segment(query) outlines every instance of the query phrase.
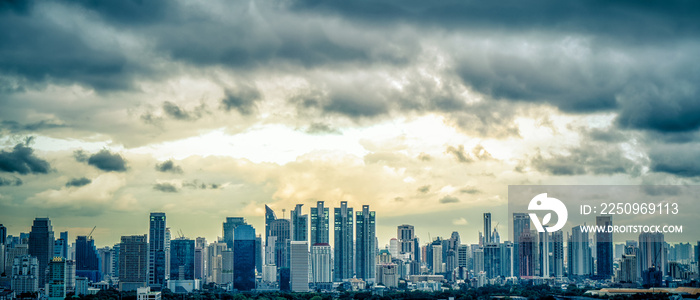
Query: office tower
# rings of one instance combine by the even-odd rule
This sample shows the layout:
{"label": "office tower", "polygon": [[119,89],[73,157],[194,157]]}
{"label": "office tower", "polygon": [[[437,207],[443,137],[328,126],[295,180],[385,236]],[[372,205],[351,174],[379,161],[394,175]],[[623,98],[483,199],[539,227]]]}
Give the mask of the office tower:
{"label": "office tower", "polygon": [[11,275],[15,258],[21,256],[28,255],[28,244],[16,244],[12,247],[6,249],[5,258],[5,267],[4,272],[9,276]]}
{"label": "office tower", "polygon": [[30,293],[39,291],[39,275],[40,269],[38,260],[36,257],[29,255],[24,255],[15,258],[12,267],[11,287],[17,295],[27,292]]}
{"label": "office tower", "polygon": [[268,237],[271,236],[271,228],[272,222],[276,220],[276,216],[274,212],[271,208],[266,205],[265,206],[265,246],[269,245],[268,241]]}
{"label": "office tower", "polygon": [[484,252],[483,248],[478,246],[478,244],[474,244],[473,246],[472,244],[472,255],[473,261],[472,259],[473,270],[474,274],[478,274],[485,271],[484,258]]}
{"label": "office tower", "polygon": [[65,281],[66,287],[66,292],[69,293],[73,293],[75,292],[76,282],[76,268],[75,261],[73,260],[66,260],[66,277]]}
{"label": "office tower", "polygon": [[119,291],[130,291],[135,290],[140,287],[145,287],[148,281],[148,272],[149,266],[148,262],[149,252],[149,248],[146,235],[134,235],[130,236],[122,236],[119,248],[118,270],[119,274]]}
{"label": "office tower", "polygon": [[552,233],[553,247],[552,251],[553,261],[552,259],[553,264],[552,269],[554,277],[558,278],[562,278],[564,274],[564,252],[563,231],[559,230]]}
{"label": "office tower", "polygon": [[303,204],[297,204],[294,210],[292,210],[290,215],[291,217],[291,227],[292,235],[291,239],[294,241],[308,241],[308,215],[303,214],[302,208]]}
{"label": "office tower", "polygon": [[375,278],[376,241],[375,220],[375,212],[369,210],[369,205],[362,205],[362,211],[356,211],[356,274],[357,278],[365,280],[367,282],[374,282]]}
{"label": "office tower", "polygon": [[270,232],[271,236],[275,236],[274,247],[274,255],[275,259],[274,264],[279,268],[289,268],[289,243],[291,236],[290,220],[284,219],[278,219],[273,221],[270,225]]}
{"label": "office tower", "polygon": [[97,282],[101,281],[101,277],[99,274],[99,261],[93,239],[85,236],[78,236],[75,243],[76,255],[75,253],[76,269],[76,276],[85,277],[91,282]]}
{"label": "office tower", "polygon": [[391,238],[389,241],[389,246],[388,250],[392,257],[399,258],[399,252],[398,248],[399,246],[398,239],[394,238]]}
{"label": "office tower", "polygon": [[233,252],[235,256],[234,259],[234,288],[240,291],[249,291],[255,289],[255,245],[256,237],[254,228],[247,224],[237,226],[234,232],[234,245]]}
{"label": "office tower", "polygon": [[623,254],[621,259],[620,266],[620,276],[619,281],[625,283],[636,283],[638,278],[637,269],[637,259],[636,255],[632,254]]}
{"label": "office tower", "polygon": [[194,275],[195,265],[194,261],[195,255],[195,241],[190,239],[180,238],[170,241],[170,269],[169,280],[194,280]]}
{"label": "office tower", "polygon": [[484,233],[483,244],[491,243],[491,213],[484,213],[483,216]]}
{"label": "office tower", "polygon": [[500,275],[506,277],[513,277],[513,259],[514,255],[513,248],[513,244],[507,240],[506,242],[499,244],[501,258],[500,261]]}
{"label": "office tower", "polygon": [[195,241],[195,279],[204,280],[206,276],[206,260],[207,254],[206,256],[207,244],[205,237],[197,237]]}
{"label": "office tower", "polygon": [[[227,249],[227,245],[222,242],[215,242],[210,244],[207,251],[208,257],[208,277],[207,282],[213,282],[217,284],[223,284],[223,252]],[[231,269],[233,265],[231,260]]]}
{"label": "office tower", "polygon": [[148,284],[154,286],[162,286],[165,284],[166,264],[166,217],[165,213],[154,212],[150,214],[148,247],[149,245],[148,260]]}
{"label": "office tower", "polygon": [[229,249],[233,249],[234,231],[237,226],[241,225],[246,224],[244,218],[240,217],[227,217],[225,222],[223,224],[223,240],[227,245]]}
{"label": "office tower", "polygon": [[39,269],[37,274],[39,279],[39,285],[43,286],[45,283],[45,271],[53,254],[54,238],[54,233],[49,218],[36,218],[33,222],[29,236],[28,243],[28,254],[35,257],[37,260]]}
{"label": "office tower", "polygon": [[326,243],[327,244],[316,244],[311,247],[311,259],[312,281],[316,286],[318,288],[323,288],[332,287],[332,250],[330,245]]}
{"label": "office tower", "polygon": [[234,262],[235,258],[234,253],[232,249],[226,249],[222,251],[221,275],[221,283],[226,284],[233,283],[234,279]]}
{"label": "office tower", "polygon": [[69,254],[69,249],[68,251],[69,246],[68,231],[63,231],[65,232],[60,232],[59,236],[61,240],[65,241],[64,242],[62,246],[63,246],[62,252],[64,256],[63,257],[67,260],[71,259],[70,255]]}
{"label": "office tower", "polygon": [[521,236],[524,232],[530,233],[530,216],[526,213],[513,213],[513,224],[512,228],[513,232],[513,250],[515,255],[513,257],[513,268],[514,276],[520,277],[520,254],[521,252],[519,248]]}
{"label": "office tower", "polygon": [[0,245],[4,245],[7,244],[7,228],[2,224],[0,224]]}
{"label": "office tower", "polygon": [[458,248],[458,267],[468,268],[469,256],[469,249],[468,245],[460,245]]}
{"label": "office tower", "polygon": [[341,201],[340,207],[334,208],[334,269],[333,273],[335,282],[339,282],[353,277],[354,270],[353,267],[354,258],[353,251],[353,209],[348,207],[346,201]]}
{"label": "office tower", "polygon": [[120,244],[116,244],[112,247],[111,252],[111,257],[112,259],[111,264],[112,264],[111,268],[112,272],[110,275],[116,281],[119,277],[119,262]]}
{"label": "office tower", "polygon": [[[612,277],[613,273],[613,239],[612,232],[607,231],[601,232],[599,231],[595,233],[596,239],[596,249],[597,271],[597,277],[600,279],[608,279]],[[607,230],[608,226],[612,226],[612,217],[608,215],[606,216],[596,216],[596,224],[599,228],[603,225]]]}
{"label": "office tower", "polygon": [[442,260],[443,247],[440,243],[439,245],[431,245],[430,249],[431,255],[430,259],[432,267],[432,275],[436,275],[444,273],[443,265]]}
{"label": "office tower", "polygon": [[536,235],[534,235],[530,232],[523,232],[519,235],[518,252],[518,263],[519,269],[518,274],[521,278],[526,277],[531,277],[535,276],[536,264],[537,257],[536,240]]}
{"label": "office tower", "polygon": [[588,232],[583,230],[583,226],[579,225],[572,228],[571,234],[568,238],[568,269],[569,277],[586,277],[592,275],[592,265],[591,250],[589,244],[589,239]]}
{"label": "office tower", "polygon": [[112,268],[112,249],[109,247],[98,248],[97,250],[99,262],[99,271],[105,281],[111,280]]}
{"label": "office tower", "polygon": [[308,243],[305,241],[292,241],[290,247],[290,257],[291,263],[289,271],[290,273],[290,287],[293,292],[305,292],[309,290],[309,264]]}
{"label": "office tower", "polygon": [[263,249],[262,238],[260,234],[259,233],[256,237],[255,242],[255,265],[256,273],[258,274],[262,274],[263,272]]}
{"label": "office tower", "polygon": [[60,238],[55,240],[54,239],[54,244],[52,258],[55,257],[59,257],[66,258],[66,254],[64,251],[64,247],[67,243],[68,242]]}
{"label": "office tower", "polygon": [[407,253],[410,254],[411,259],[415,259],[415,253],[414,249],[415,243],[414,241],[415,237],[415,233],[414,226],[405,224],[398,226],[397,231],[397,235],[399,243],[399,253],[403,254]]}
{"label": "office tower", "polygon": [[[643,233],[639,235],[639,244],[638,252],[639,268],[642,273],[653,268],[657,271],[661,271],[664,277],[666,274],[666,269],[667,265],[666,252],[664,249],[664,237],[663,233]],[[641,276],[644,274],[638,274]]]}
{"label": "office tower", "polygon": [[484,261],[484,269],[487,278],[495,278],[500,275],[501,267],[501,258],[500,247],[498,244],[489,242],[485,244],[483,249]]}
{"label": "office tower", "polygon": [[538,275],[544,278],[550,278],[550,267],[549,263],[550,259],[550,232],[538,232],[538,257],[539,273]]}
{"label": "office tower", "polygon": [[66,296],[66,263],[63,257],[54,257],[49,263],[48,270],[48,274],[46,287],[45,291],[47,296],[49,300],[64,300]]}
{"label": "office tower", "polygon": [[324,207],[324,201],[317,201],[317,206],[310,209],[310,228],[310,245],[321,244],[329,244],[329,208]]}

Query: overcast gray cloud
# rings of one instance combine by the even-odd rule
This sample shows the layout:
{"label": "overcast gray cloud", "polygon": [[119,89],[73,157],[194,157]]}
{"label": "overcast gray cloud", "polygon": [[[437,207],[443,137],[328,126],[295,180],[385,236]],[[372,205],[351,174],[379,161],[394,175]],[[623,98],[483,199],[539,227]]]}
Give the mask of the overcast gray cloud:
{"label": "overcast gray cloud", "polygon": [[180,174],[184,172],[183,171],[182,168],[174,163],[173,160],[168,160],[161,163],[156,164],[155,169],[160,172],[168,172]]}
{"label": "overcast gray cloud", "polygon": [[51,168],[49,162],[36,156],[33,149],[29,145],[31,142],[31,138],[27,138],[26,142],[15,145],[11,150],[4,150],[0,151],[0,171],[5,172],[22,174],[39,173],[48,173]]}
{"label": "overcast gray cloud", "polygon": [[68,181],[65,185],[67,187],[79,187],[84,186],[91,183],[93,181],[85,177],[80,177],[82,178],[73,178]]}
{"label": "overcast gray cloud", "polygon": [[[103,149],[96,153],[91,155],[87,159],[87,164],[91,165],[101,170],[109,172],[125,172],[127,168],[127,163],[125,159],[118,153],[113,153],[106,149]],[[76,160],[80,161],[84,159],[84,153],[76,152]]]}

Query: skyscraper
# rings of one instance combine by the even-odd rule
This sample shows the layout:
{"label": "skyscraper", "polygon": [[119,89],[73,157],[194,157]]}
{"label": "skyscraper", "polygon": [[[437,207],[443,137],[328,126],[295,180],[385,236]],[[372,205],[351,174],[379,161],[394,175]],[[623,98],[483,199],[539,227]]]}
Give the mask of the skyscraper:
{"label": "skyscraper", "polygon": [[60,257],[55,257],[49,262],[48,271],[48,275],[46,287],[46,294],[49,300],[64,300],[66,296],[66,262],[64,258]]}
{"label": "skyscraper", "polygon": [[483,244],[491,243],[492,239],[491,238],[492,231],[491,233],[491,213],[484,213],[483,216],[484,233],[484,237]]}
{"label": "skyscraper", "polygon": [[550,278],[550,233],[545,231],[546,232],[538,232],[538,256],[539,276],[546,278]]}
{"label": "skyscraper", "polygon": [[38,271],[39,285],[43,286],[46,280],[45,271],[53,255],[54,237],[54,233],[49,218],[36,218],[33,223],[29,236],[28,247],[28,251],[29,255],[36,257],[38,265]]}
{"label": "skyscraper", "polygon": [[415,237],[415,233],[414,226],[405,224],[398,226],[397,230],[398,244],[399,242],[398,249],[399,254],[409,253],[411,258],[411,259],[415,259],[414,242]]}
{"label": "skyscraper", "polygon": [[276,216],[274,212],[271,208],[266,205],[265,206],[265,245],[269,245],[268,242],[268,237],[271,236],[271,226],[272,222],[276,220]]}
{"label": "skyscraper", "polygon": [[291,230],[290,221],[287,219],[277,219],[271,222],[270,229],[270,235],[276,237],[274,241],[275,265],[279,268],[289,268],[289,242],[291,238]]}
{"label": "skyscraper", "polygon": [[375,243],[376,239],[375,212],[369,210],[369,205],[362,205],[362,211],[356,211],[356,276],[368,282],[374,282],[376,269],[375,265],[376,253],[376,247]]}
{"label": "skyscraper", "polygon": [[290,256],[291,264],[289,269],[290,275],[290,287],[293,292],[306,292],[309,288],[309,262],[308,243],[305,241],[292,241],[290,244]]}
{"label": "skyscraper", "polygon": [[640,272],[639,276],[642,276],[644,271],[647,271],[652,268],[662,272],[662,276],[666,276],[666,271],[667,261],[666,252],[664,248],[664,237],[663,233],[643,233],[639,235],[638,256]]}
{"label": "skyscraper", "polygon": [[154,212],[150,214],[149,233],[149,239],[148,244],[149,248],[148,261],[148,284],[154,286],[163,286],[165,283],[166,259],[166,231],[166,217],[165,213]]}
{"label": "skyscraper", "polygon": [[234,244],[233,251],[235,256],[234,259],[234,288],[241,291],[249,291],[255,288],[255,253],[256,249],[255,245],[256,237],[254,228],[248,224],[244,224],[236,227],[234,235]]}
{"label": "skyscraper", "polygon": [[310,245],[321,244],[329,244],[329,208],[324,207],[324,201],[317,201],[317,206],[310,209],[310,222],[311,226],[310,231]]}
{"label": "skyscraper", "polygon": [[148,280],[148,270],[149,266],[148,261],[149,253],[149,249],[146,235],[135,235],[131,236],[122,236],[119,248],[118,270],[119,276],[119,289],[122,291],[128,291],[135,290],[140,287],[144,287]]}
{"label": "skyscraper", "polygon": [[592,275],[592,265],[591,250],[589,244],[589,237],[587,231],[582,230],[583,226],[580,225],[572,228],[571,236],[568,239],[568,263],[569,267],[568,269],[569,277],[586,277]]}
{"label": "skyscraper", "polygon": [[638,278],[637,269],[637,259],[636,255],[632,254],[623,254],[621,259],[620,266],[620,275],[619,282],[628,283],[636,283]]}
{"label": "skyscraper", "polygon": [[484,245],[483,254],[484,252],[484,269],[487,278],[494,278],[500,276],[501,270],[501,250],[499,244],[489,242]]}
{"label": "skyscraper", "polygon": [[85,236],[77,236],[75,244],[76,277],[86,277],[91,282],[96,282],[101,281],[101,277],[99,274],[99,259],[97,254],[97,250],[94,244],[94,240]]}
{"label": "skyscraper", "polygon": [[554,277],[559,278],[563,277],[564,271],[564,252],[563,235],[563,231],[559,230],[552,233],[553,247],[552,251],[553,259],[553,264],[552,268]]}
{"label": "skyscraper", "polygon": [[292,241],[308,241],[308,215],[303,214],[302,208],[303,204],[297,204],[294,210],[291,211],[291,219]]}
{"label": "skyscraper", "polygon": [[332,250],[330,244],[317,244],[311,246],[311,260],[312,278],[312,282],[315,283],[317,288],[323,288],[332,287],[332,263],[331,265],[332,257]]}
{"label": "skyscraper", "polygon": [[514,255],[513,248],[513,243],[507,241],[499,244],[500,250],[501,260],[500,258],[501,270],[500,275],[506,277],[513,277],[513,259]]}
{"label": "skyscraper", "polygon": [[513,268],[514,276],[518,277],[522,275],[520,275],[520,252],[519,246],[521,243],[521,234],[530,232],[530,216],[526,213],[513,213],[513,240],[513,249],[514,253],[513,260]]}
{"label": "skyscraper", "polygon": [[36,257],[29,255],[22,255],[14,258],[11,277],[11,287],[17,295],[27,292],[31,293],[39,290],[39,264]]}
{"label": "skyscraper", "polygon": [[194,280],[195,266],[194,257],[195,259],[195,240],[188,239],[184,238],[173,239],[170,243],[170,269],[169,280]]}
{"label": "skyscraper", "polygon": [[237,226],[241,225],[246,224],[244,218],[240,217],[227,217],[225,222],[223,224],[223,238],[229,249],[233,249],[234,231]]}
{"label": "skyscraper", "polygon": [[353,263],[354,259],[353,252],[353,209],[348,207],[346,201],[341,201],[340,207],[334,208],[334,269],[333,273],[335,282],[339,282],[353,277]]}
{"label": "skyscraper", "polygon": [[537,255],[537,240],[536,235],[532,234],[532,232],[522,232],[519,236],[518,251],[518,255],[519,277],[530,277],[535,276],[536,265]]}
{"label": "skyscraper", "polygon": [[197,237],[195,241],[195,279],[205,280],[206,275],[206,262],[207,242],[204,237]]}
{"label": "skyscraper", "polygon": [[[596,250],[597,272],[597,277],[600,279],[610,279],[613,274],[613,239],[612,232],[605,231],[605,232],[598,231],[595,233],[596,239]],[[608,226],[612,226],[612,218],[609,214],[605,216],[596,216],[596,223],[597,227],[604,226],[607,230]]]}
{"label": "skyscraper", "polygon": [[7,228],[2,224],[0,224],[0,245],[5,245],[7,242]]}

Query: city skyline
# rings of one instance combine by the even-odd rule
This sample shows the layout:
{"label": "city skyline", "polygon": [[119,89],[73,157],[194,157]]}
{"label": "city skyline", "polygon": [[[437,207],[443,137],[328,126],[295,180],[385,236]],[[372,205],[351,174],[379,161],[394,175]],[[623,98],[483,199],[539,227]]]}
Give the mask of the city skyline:
{"label": "city skyline", "polygon": [[458,231],[465,242],[474,243],[483,227],[483,213],[492,213],[492,222],[503,234],[511,217],[507,213],[509,185],[533,184],[700,185],[700,75],[696,61],[700,54],[700,32],[696,25],[700,8],[683,1],[663,3],[613,2],[510,1],[502,6],[475,1],[420,2],[322,3],[301,0],[228,2],[216,1],[89,2],[51,1],[10,2],[0,5],[0,27],[16,29],[0,33],[0,95],[0,218],[11,234],[29,231],[33,217],[50,216],[55,232],[70,232],[72,236],[92,234],[98,247],[117,243],[123,235],[139,235],[149,231],[145,220],[151,212],[166,212],[173,231],[212,240],[221,234],[221,219],[240,216],[262,233],[266,204],[286,219],[299,203],[307,216],[318,200],[335,209],[343,200],[356,211],[369,204],[377,214],[376,231],[382,247],[395,233],[395,226],[410,222],[421,241]]}

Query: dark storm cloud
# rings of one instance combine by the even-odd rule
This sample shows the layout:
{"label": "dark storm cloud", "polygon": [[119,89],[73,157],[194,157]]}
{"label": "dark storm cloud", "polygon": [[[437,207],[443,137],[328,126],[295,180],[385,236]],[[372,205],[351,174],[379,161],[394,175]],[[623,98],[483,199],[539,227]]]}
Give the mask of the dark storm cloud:
{"label": "dark storm cloud", "polygon": [[22,180],[20,178],[16,177],[9,178],[1,177],[0,178],[0,186],[19,186],[23,184]]}
{"label": "dark storm cloud", "polygon": [[555,154],[550,157],[545,158],[539,153],[531,160],[531,164],[539,171],[555,175],[581,175],[586,174],[605,175],[624,174],[632,176],[636,176],[640,175],[642,167],[639,163],[627,158],[621,148],[615,145],[595,144],[588,144],[569,149],[570,154]]}
{"label": "dark storm cloud", "polygon": [[82,178],[73,178],[66,183],[65,186],[68,187],[81,187],[91,183],[93,181],[85,177],[80,177]]}
{"label": "dark storm cloud", "polygon": [[667,173],[683,177],[693,177],[700,176],[700,143],[695,143],[673,144],[669,144],[652,146],[649,152],[649,158],[651,161],[650,171]]}
{"label": "dark storm cloud", "polygon": [[28,138],[25,143],[16,144],[11,150],[4,150],[0,151],[0,171],[3,172],[23,174],[40,173],[45,174],[49,172],[51,168],[49,162],[36,156],[33,149],[29,146],[32,139]]}
{"label": "dark storm cloud", "polygon": [[253,113],[256,107],[256,102],[260,100],[262,96],[259,90],[253,86],[244,85],[234,90],[227,90],[225,96],[221,101],[221,107],[227,111],[236,110],[243,115],[249,115]]}
{"label": "dark storm cloud", "polygon": [[176,165],[175,164],[172,160],[167,160],[167,161],[160,163],[155,166],[156,171],[163,172],[168,172],[180,174],[184,172],[183,171],[181,167]]}
{"label": "dark storm cloud", "polygon": [[196,120],[201,118],[203,112],[206,111],[206,107],[203,104],[195,108],[191,111],[188,111],[174,103],[167,101],[162,104],[162,108],[164,113],[172,118],[179,120]]}
{"label": "dark storm cloud", "polygon": [[133,0],[109,0],[105,1],[87,0],[79,0],[77,1],[66,1],[67,3],[79,5],[99,15],[107,21],[111,23],[115,23],[126,26],[141,26],[148,25],[155,22],[159,22],[168,17],[168,15],[177,13],[174,1],[160,0],[151,0],[147,1]]}
{"label": "dark storm cloud", "polygon": [[459,199],[455,197],[451,196],[445,196],[438,201],[443,204],[452,203],[458,203],[459,201]]}
{"label": "dark storm cloud", "polygon": [[179,189],[175,186],[169,183],[157,183],[153,185],[153,189],[156,190],[163,192],[170,193],[175,193],[179,192]]}
{"label": "dark storm cloud", "polygon": [[524,2],[515,0],[510,0],[494,3],[473,0],[469,1],[452,0],[436,2],[429,2],[417,0],[343,1],[298,0],[293,2],[292,8],[298,11],[313,14],[331,14],[368,23],[405,23],[444,28],[450,30],[461,28],[476,30],[491,28],[499,31],[514,30],[527,32],[536,31],[560,31],[608,36],[626,40],[663,39],[672,36],[684,37],[697,35],[700,30],[700,26],[695,22],[700,16],[700,4],[694,1],[679,0],[675,1],[571,1],[541,0]]}
{"label": "dark storm cloud", "polygon": [[[87,163],[101,170],[109,172],[125,172],[127,169],[127,163],[125,159],[118,153],[113,153],[108,150],[104,149],[94,154],[89,156]],[[75,157],[78,159],[78,157],[82,158],[82,155],[80,155]]]}

